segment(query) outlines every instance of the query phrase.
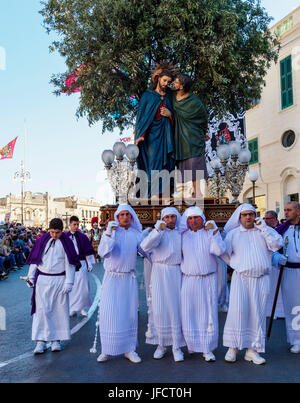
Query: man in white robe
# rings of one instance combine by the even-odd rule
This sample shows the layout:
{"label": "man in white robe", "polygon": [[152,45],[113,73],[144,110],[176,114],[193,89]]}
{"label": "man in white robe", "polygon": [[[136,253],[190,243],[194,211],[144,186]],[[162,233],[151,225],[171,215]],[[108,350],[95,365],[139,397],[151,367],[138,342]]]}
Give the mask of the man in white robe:
{"label": "man in white robe", "polygon": [[96,361],[101,362],[107,361],[110,355],[115,355],[124,354],[127,359],[134,363],[140,363],[141,359],[135,351],[137,346],[138,314],[138,287],[135,273],[136,267],[137,255],[142,237],[142,227],[134,210],[127,203],[119,206],[114,216],[115,220],[108,223],[107,231],[102,236],[98,249],[98,253],[104,260],[104,265],[105,273],[101,289],[98,320],[100,332],[101,346],[101,353]]}
{"label": "man in white robe", "polygon": [[83,316],[88,316],[88,310],[91,304],[89,281],[89,272],[91,272],[95,263],[94,250],[90,241],[83,238],[87,236],[79,231],[79,219],[75,216],[71,216],[69,226],[70,230],[67,234],[73,243],[77,254],[80,254],[80,260],[81,266],[80,270],[75,273],[75,281],[72,290],[69,295],[70,313],[70,317],[74,316],[78,311]]}
{"label": "man in white robe", "polygon": [[153,231],[141,242],[141,249],[146,253],[151,253],[152,268],[150,286],[150,297],[148,314],[148,329],[146,335],[146,343],[156,345],[158,345],[153,357],[160,360],[165,354],[168,346],[172,346],[173,355],[175,362],[183,361],[184,357],[180,348],[185,346],[181,325],[181,315],[180,302],[181,282],[182,276],[180,268],[181,260],[181,235],[179,231],[180,216],[176,208],[170,207],[163,209],[161,213],[161,220],[158,220]]}
{"label": "man in white robe", "polygon": [[265,364],[265,359],[258,354],[265,351],[266,315],[266,307],[269,290],[269,273],[271,265],[272,252],[276,251],[282,247],[282,237],[273,229],[267,226],[261,218],[256,219],[256,210],[251,204],[242,204],[235,211],[224,228],[225,232],[226,253],[229,258],[229,264],[234,270],[231,282],[231,286],[228,312],[224,329],[223,340],[223,345],[229,348],[225,358],[226,362],[235,362],[238,350],[247,349],[244,359],[257,364]]}
{"label": "man in white robe", "polygon": [[284,269],[281,282],[282,297],[285,315],[285,319],[287,336],[287,342],[291,345],[290,352],[296,354],[300,353],[300,279],[300,204],[296,202],[291,202],[286,204],[285,209],[285,214],[287,222],[277,228],[278,232],[283,235],[283,244],[285,244],[286,239],[288,236],[287,258],[278,252],[273,254],[273,263],[279,269],[281,265],[285,266]]}
{"label": "man in white robe", "polygon": [[51,342],[51,351],[61,351],[60,340],[67,340],[71,339],[69,313],[69,294],[74,283],[75,271],[75,266],[70,264],[62,242],[63,235],[63,222],[59,219],[53,219],[50,223],[50,236],[44,234],[50,238],[45,243],[43,250],[41,248],[41,259],[39,264],[30,264],[28,275],[29,285],[35,285],[33,301],[35,304],[35,312],[33,313],[32,334],[32,340],[38,341],[34,352],[36,354],[42,354],[46,349],[46,342]]}
{"label": "man in white robe", "polygon": [[186,210],[181,219],[180,230],[183,231],[182,236],[182,253],[183,257],[181,265],[181,270],[183,274],[181,294],[182,330],[189,352],[201,352],[206,362],[215,361],[214,351],[218,345],[218,263],[217,256],[222,255],[225,251],[225,244],[220,234],[216,225],[213,221],[207,222],[214,228],[210,229],[205,229],[205,217],[202,211],[199,207],[191,207]]}

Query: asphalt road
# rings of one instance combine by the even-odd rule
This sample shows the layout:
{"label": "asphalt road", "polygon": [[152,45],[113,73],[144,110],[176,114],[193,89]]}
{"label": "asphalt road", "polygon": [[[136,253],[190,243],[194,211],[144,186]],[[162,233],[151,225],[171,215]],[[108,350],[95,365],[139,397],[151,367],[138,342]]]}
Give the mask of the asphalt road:
{"label": "asphalt road", "polygon": [[[155,347],[145,344],[145,335],[147,320],[147,313],[145,295],[145,290],[141,286],[143,282],[142,269],[142,261],[139,257],[137,271],[140,290],[139,334],[139,344],[137,351],[144,362],[137,364],[131,363],[122,356],[115,357],[104,363],[98,363],[96,359],[100,351],[100,343],[98,338],[98,348],[97,354],[91,354],[89,350],[93,346],[97,308],[89,319],[83,322],[81,317],[71,319],[71,327],[74,332],[71,341],[63,342],[63,351],[54,354],[48,349],[45,354],[36,356],[32,354],[35,344],[31,339],[31,328],[30,303],[31,291],[18,276],[27,274],[27,266],[17,272],[12,273],[7,280],[0,282],[0,306],[4,307],[6,314],[6,330],[0,330],[0,383],[7,383],[15,382],[28,383],[52,382],[59,383],[79,383],[83,382],[98,383],[206,383],[214,382],[221,383],[233,382],[260,383],[283,382],[300,382],[300,355],[294,355],[290,353],[286,340],[284,319],[274,321],[271,340],[267,342],[265,357],[267,361],[266,365],[258,366],[244,361],[242,352],[235,364],[225,363],[224,358],[227,349],[222,346],[222,333],[227,313],[219,313],[220,334],[219,346],[215,353],[217,361],[213,363],[206,363],[200,354],[189,356],[185,348],[185,362],[174,363],[170,348],[164,359],[155,361],[152,357]],[[103,276],[102,264],[98,264],[94,269],[93,274],[90,279],[92,301],[99,290],[95,277],[101,280]],[[95,298],[94,303],[95,308],[97,302]],[[0,313],[4,311],[0,307]]]}

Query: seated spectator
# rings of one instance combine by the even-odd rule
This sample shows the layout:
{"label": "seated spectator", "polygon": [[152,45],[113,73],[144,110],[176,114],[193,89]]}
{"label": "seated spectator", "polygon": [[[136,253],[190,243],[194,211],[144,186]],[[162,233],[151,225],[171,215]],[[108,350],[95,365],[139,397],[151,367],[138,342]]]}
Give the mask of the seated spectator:
{"label": "seated spectator", "polygon": [[1,281],[7,278],[8,277],[8,273],[4,268],[4,259],[1,255],[0,258],[0,281]]}
{"label": "seated spectator", "polygon": [[19,268],[23,266],[24,265],[23,246],[21,241],[16,234],[12,238],[11,245],[12,253],[14,253],[17,265]]}
{"label": "seated spectator", "polygon": [[24,259],[23,263],[23,265],[29,255],[30,251],[25,240],[26,239],[27,239],[25,235],[20,235],[19,238],[19,243],[22,248],[23,258]]}
{"label": "seated spectator", "polygon": [[4,262],[4,266],[8,271],[13,270],[11,271],[16,271],[18,268],[16,264],[15,256],[14,255],[10,247],[10,241],[9,237],[4,237],[1,242],[0,249],[0,256],[3,257]]}

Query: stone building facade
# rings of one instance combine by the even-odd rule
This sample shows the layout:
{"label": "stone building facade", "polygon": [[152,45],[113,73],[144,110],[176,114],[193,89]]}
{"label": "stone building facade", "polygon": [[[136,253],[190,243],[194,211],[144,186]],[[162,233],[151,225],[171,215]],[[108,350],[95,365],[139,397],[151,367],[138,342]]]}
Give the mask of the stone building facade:
{"label": "stone building facade", "polygon": [[[300,7],[298,7],[270,29],[277,33],[281,43],[281,47],[277,64],[273,63],[269,70],[265,79],[266,83],[260,100],[254,100],[253,106],[246,114],[246,129],[249,149],[252,153],[252,158],[250,162],[250,170],[254,169],[258,172],[259,178],[255,185],[256,202],[262,216],[266,210],[274,210],[279,213],[280,219],[284,217],[284,204],[288,201],[299,201],[300,193],[300,143],[299,139],[300,133]],[[252,182],[247,178],[239,201],[251,201],[252,195]]]}
{"label": "stone building facade", "polygon": [[[90,222],[92,217],[96,216],[100,217],[100,204],[93,198],[88,199],[71,196],[58,198],[54,198],[47,193],[40,193],[24,192],[23,209],[23,213],[24,225],[29,226],[41,226],[46,228],[51,219],[57,217],[62,218],[65,224],[72,215],[77,215],[81,222],[87,229],[91,228]],[[10,222],[14,221],[21,222],[22,218],[22,203],[21,196],[16,196],[11,194],[0,199],[0,221],[5,221],[5,216],[10,214]]]}

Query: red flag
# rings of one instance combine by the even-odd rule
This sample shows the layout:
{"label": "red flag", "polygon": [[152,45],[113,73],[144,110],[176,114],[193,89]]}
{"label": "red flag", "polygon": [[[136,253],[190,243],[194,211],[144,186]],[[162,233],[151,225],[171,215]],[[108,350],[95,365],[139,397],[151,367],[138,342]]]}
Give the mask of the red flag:
{"label": "red flag", "polygon": [[0,150],[0,160],[5,159],[11,159],[13,156],[14,149],[16,141],[18,137],[15,138],[15,139],[10,142]]}
{"label": "red flag", "polygon": [[69,88],[68,89],[61,92],[66,93],[72,93],[81,92],[82,87],[80,86],[76,87],[76,82],[79,76],[83,76],[86,72],[91,70],[91,67],[84,64],[82,64],[76,68],[67,78],[65,81],[65,85]]}

